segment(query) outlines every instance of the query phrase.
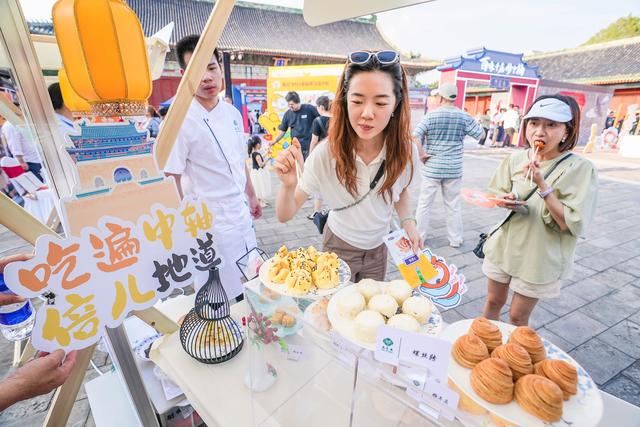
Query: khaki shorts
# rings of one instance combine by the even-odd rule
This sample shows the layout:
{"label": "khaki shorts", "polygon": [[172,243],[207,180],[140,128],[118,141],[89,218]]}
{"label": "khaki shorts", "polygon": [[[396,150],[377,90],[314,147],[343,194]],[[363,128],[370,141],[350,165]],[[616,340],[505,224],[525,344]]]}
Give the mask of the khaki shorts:
{"label": "khaki shorts", "polygon": [[559,280],[545,284],[536,284],[528,282],[516,277],[512,277],[486,258],[485,257],[482,266],[482,270],[486,277],[498,282],[507,284],[511,290],[527,297],[539,299],[544,299],[558,297],[560,294],[561,284]]}

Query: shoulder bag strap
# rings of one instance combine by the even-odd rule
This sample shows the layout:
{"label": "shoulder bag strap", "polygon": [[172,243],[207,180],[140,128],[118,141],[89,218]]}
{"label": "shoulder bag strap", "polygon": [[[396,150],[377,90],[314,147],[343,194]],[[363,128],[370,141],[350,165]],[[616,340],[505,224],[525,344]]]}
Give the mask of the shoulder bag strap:
{"label": "shoulder bag strap", "polygon": [[[563,157],[551,166],[547,172],[545,173],[544,178],[547,179],[560,163],[572,156],[572,153],[569,153]],[[489,233],[488,238],[492,235],[497,231],[511,219],[516,212],[512,210],[509,215],[495,228]],[[535,187],[523,200],[525,201],[532,197],[537,190]]]}
{"label": "shoulder bag strap", "polygon": [[373,180],[370,184],[368,192],[360,198],[352,203],[346,206],[332,210],[335,211],[341,211],[355,206],[362,202],[371,192],[377,185],[379,181],[382,177],[384,173],[385,160],[383,160]]}

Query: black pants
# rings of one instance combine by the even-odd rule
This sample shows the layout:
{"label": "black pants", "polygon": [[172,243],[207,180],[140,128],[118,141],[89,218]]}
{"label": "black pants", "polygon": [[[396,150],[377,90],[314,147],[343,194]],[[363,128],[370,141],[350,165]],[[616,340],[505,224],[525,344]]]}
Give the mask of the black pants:
{"label": "black pants", "polygon": [[479,145],[484,145],[489,134],[489,130],[490,129],[483,127],[484,133],[484,137],[479,141]]}
{"label": "black pants", "polygon": [[27,162],[28,167],[29,167],[28,171],[32,172],[38,179],[44,183],[45,181],[41,173],[42,166],[41,163],[29,162]]}

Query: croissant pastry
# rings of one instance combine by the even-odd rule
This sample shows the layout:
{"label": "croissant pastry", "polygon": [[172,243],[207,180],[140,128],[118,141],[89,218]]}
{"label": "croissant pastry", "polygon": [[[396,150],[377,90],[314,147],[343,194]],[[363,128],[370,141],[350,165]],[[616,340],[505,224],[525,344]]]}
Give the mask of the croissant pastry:
{"label": "croissant pastry", "polygon": [[482,361],[473,368],[470,376],[471,386],[478,395],[489,403],[498,404],[507,404],[513,400],[514,386],[511,370],[508,365],[504,360],[496,358],[490,358]]}
{"label": "croissant pastry", "polygon": [[509,338],[508,342],[518,344],[521,346],[530,354],[533,365],[545,359],[546,359],[546,350],[541,338],[534,330],[527,326],[521,326],[514,329]]}
{"label": "croissant pastry", "polygon": [[508,343],[498,347],[491,353],[491,357],[499,358],[507,362],[513,374],[514,381],[517,381],[522,376],[533,373],[533,366],[530,355],[524,348],[517,344],[513,343]]}
{"label": "croissant pastry", "polygon": [[577,386],[578,380],[577,369],[571,364],[563,360],[553,359],[546,359],[536,364],[534,367],[535,374],[543,376],[552,381],[559,386],[563,393],[564,400],[568,400],[573,395],[577,394]]}
{"label": "croissant pastry", "polygon": [[524,410],[544,421],[549,422],[554,422],[560,420],[563,412],[563,393],[559,386],[550,380],[540,375],[530,374],[523,377],[518,380],[515,387],[515,400]]}
{"label": "croissant pastry", "polygon": [[489,353],[487,348],[481,339],[474,335],[467,334],[458,338],[454,343],[452,347],[452,355],[455,361],[464,367],[470,369],[472,368],[482,361],[489,358]]}
{"label": "croissant pastry", "polygon": [[484,317],[475,318],[470,327],[469,332],[479,337],[487,346],[489,353],[491,353],[494,349],[502,344],[502,334],[499,328],[489,320]]}

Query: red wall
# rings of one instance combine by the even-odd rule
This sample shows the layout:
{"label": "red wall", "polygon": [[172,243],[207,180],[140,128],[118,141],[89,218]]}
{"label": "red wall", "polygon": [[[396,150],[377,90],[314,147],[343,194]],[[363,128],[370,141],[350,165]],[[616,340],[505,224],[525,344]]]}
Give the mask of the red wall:
{"label": "red wall", "polygon": [[491,99],[491,95],[480,96],[470,95],[465,96],[465,107],[470,115],[474,117],[478,114],[484,113],[485,109],[490,108]]}
{"label": "red wall", "polygon": [[640,88],[634,88],[630,89],[619,89],[615,90],[613,98],[609,105],[609,109],[616,111],[616,116],[618,116],[618,112],[622,109],[623,113],[622,118],[626,115],[627,111],[627,107],[632,104],[636,104],[640,106]]}
{"label": "red wall", "polygon": [[159,104],[169,99],[174,96],[177,91],[181,78],[179,77],[174,77],[162,76],[157,80],[153,81],[153,86],[152,93],[148,100],[149,104],[154,106],[154,107],[158,108]]}

